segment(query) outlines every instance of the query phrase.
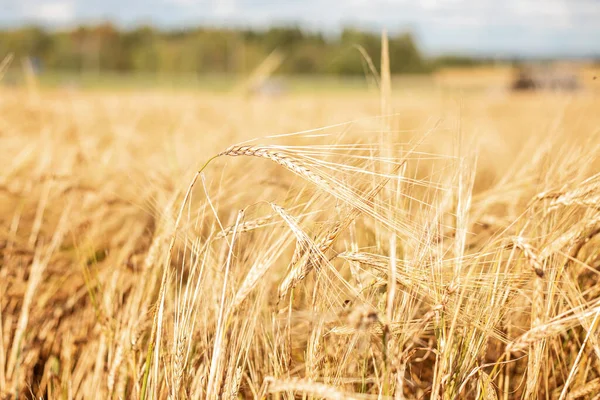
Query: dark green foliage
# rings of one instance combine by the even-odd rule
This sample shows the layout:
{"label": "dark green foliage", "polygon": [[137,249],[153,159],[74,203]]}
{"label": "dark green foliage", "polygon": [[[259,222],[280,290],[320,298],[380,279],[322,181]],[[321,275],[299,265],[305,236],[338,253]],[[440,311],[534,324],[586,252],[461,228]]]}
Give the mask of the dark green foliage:
{"label": "dark green foliage", "polygon": [[[466,56],[454,55],[444,55],[436,58],[431,62],[435,65],[433,66],[458,67],[467,67],[480,65],[486,62],[485,60],[474,59],[470,57]],[[490,60],[489,63],[493,63],[493,60]]]}
{"label": "dark green foliage", "polygon": [[[297,27],[275,27],[262,31],[258,30],[214,28],[199,28],[164,31],[148,26],[143,26],[128,30],[121,30],[110,24],[84,26],[68,31],[46,31],[37,27],[28,27],[7,31],[0,31],[0,59],[3,54],[14,53],[16,57],[31,57],[44,68],[52,70],[78,71],[83,73],[117,72],[196,73],[246,73],[256,66],[274,49],[281,50],[286,57],[277,73],[303,74],[361,75],[365,73],[365,61],[357,47],[361,47],[369,54],[378,69],[380,60],[381,42],[380,34],[352,29],[346,29],[337,37],[325,37],[322,33],[304,31]],[[389,46],[392,74],[429,72],[434,65],[471,65],[476,61],[462,57],[447,57],[432,63],[423,59],[411,35],[407,33],[390,35]]]}

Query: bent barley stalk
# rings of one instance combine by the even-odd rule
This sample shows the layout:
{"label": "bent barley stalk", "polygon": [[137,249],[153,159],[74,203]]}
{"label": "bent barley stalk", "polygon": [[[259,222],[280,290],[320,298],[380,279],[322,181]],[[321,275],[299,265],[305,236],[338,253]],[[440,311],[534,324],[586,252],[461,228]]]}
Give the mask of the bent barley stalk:
{"label": "bent barley stalk", "polygon": [[263,158],[268,159],[280,165],[304,178],[322,188],[329,189],[331,188],[331,184],[321,176],[315,173],[302,161],[281,150],[275,150],[262,146],[241,146],[232,146],[226,150],[218,154],[217,157],[224,156],[236,157],[237,156],[246,156]]}

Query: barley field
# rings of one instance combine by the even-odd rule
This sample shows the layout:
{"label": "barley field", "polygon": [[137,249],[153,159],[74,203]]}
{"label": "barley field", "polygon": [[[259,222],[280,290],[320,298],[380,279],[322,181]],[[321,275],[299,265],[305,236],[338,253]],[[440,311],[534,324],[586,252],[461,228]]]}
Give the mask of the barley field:
{"label": "barley field", "polygon": [[3,160],[0,175],[0,398],[94,399],[590,399],[600,393],[600,172],[600,93],[593,88],[574,94],[414,90],[391,84],[383,76],[381,90],[290,94],[278,97],[245,97],[234,94],[151,90],[0,89],[0,146]]}

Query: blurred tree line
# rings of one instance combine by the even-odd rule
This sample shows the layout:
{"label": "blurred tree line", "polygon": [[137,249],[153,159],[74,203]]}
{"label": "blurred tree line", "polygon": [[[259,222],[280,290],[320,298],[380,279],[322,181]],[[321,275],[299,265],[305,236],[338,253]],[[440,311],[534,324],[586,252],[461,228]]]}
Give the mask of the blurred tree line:
{"label": "blurred tree line", "polygon": [[[247,73],[255,67],[274,49],[280,49],[286,56],[277,73],[296,74],[320,74],[353,75],[364,74],[368,67],[361,50],[371,56],[374,67],[379,68],[381,45],[381,39],[379,34],[348,28],[334,37],[326,36],[321,33],[304,31],[297,27],[276,27],[264,30],[213,28],[198,28],[164,31],[148,26],[122,31],[110,23],[93,26],[82,26],[69,31],[48,31],[38,27],[29,27],[0,31],[0,57],[12,52],[17,58],[30,57],[41,68],[78,72],[90,72],[111,71],[120,72],[191,73]],[[444,57],[434,60],[424,59],[410,33],[401,33],[389,36],[389,48],[392,73],[426,73],[437,67],[447,65],[471,65],[479,61],[462,57]]]}

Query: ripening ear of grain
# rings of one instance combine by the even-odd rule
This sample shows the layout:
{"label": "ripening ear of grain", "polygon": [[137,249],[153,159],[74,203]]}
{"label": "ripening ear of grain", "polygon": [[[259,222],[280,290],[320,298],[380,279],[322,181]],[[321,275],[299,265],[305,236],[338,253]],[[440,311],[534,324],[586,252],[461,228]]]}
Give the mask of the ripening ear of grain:
{"label": "ripening ear of grain", "polygon": [[39,101],[28,102],[28,93],[16,88],[0,91],[0,146],[8,157],[0,173],[0,397],[5,398],[259,399],[588,398],[596,393],[600,376],[600,344],[598,340],[600,245],[600,120],[597,94],[591,91],[567,98],[552,94],[492,96],[482,93],[409,92],[395,86],[384,50],[379,93],[296,95],[275,99],[242,99],[233,94],[69,92],[39,90]]}

